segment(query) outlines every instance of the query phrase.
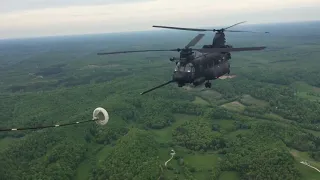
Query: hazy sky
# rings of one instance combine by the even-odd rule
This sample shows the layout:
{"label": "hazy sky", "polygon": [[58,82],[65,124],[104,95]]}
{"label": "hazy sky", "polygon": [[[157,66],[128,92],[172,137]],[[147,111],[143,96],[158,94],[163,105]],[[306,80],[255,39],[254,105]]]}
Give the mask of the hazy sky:
{"label": "hazy sky", "polygon": [[135,31],[151,29],[151,25],[187,26],[185,27],[217,26],[233,24],[237,22],[246,20],[249,23],[257,23],[280,22],[310,20],[320,20],[320,0],[219,0],[0,0],[0,38],[30,37],[37,36],[76,34],[101,33],[119,31]]}

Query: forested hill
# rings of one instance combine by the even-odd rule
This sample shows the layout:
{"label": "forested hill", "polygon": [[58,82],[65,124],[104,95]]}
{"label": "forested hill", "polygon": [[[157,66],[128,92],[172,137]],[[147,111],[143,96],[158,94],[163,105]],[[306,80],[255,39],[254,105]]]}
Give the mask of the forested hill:
{"label": "forested hill", "polygon": [[[97,56],[96,53],[103,50],[171,48],[183,47],[196,34],[187,32],[163,31],[152,33],[117,34],[76,37],[0,41],[0,128],[33,126],[72,122],[91,119],[93,110],[97,107],[103,107],[109,112],[110,120],[106,126],[99,126],[93,123],[33,131],[0,132],[0,179],[9,180],[22,179],[87,180],[105,179],[116,180],[131,179],[135,180],[148,179],[194,179],[201,180],[290,179],[313,180],[320,179],[320,173],[299,162],[306,161],[312,166],[320,169],[320,86],[319,57],[320,39],[316,35],[320,27],[320,23],[293,25],[297,28],[284,36],[281,30],[291,25],[274,25],[252,26],[253,30],[275,31],[274,35],[245,34],[227,34],[227,41],[237,46],[268,45],[266,51],[233,53],[231,63],[231,72],[235,78],[212,81],[212,89],[198,88],[179,88],[173,84],[141,96],[140,92],[170,80],[174,65],[168,59],[176,53],[148,53],[128,54],[116,56]],[[170,152],[172,148],[177,153],[165,168],[164,163],[171,157]],[[210,43],[212,34],[208,33],[203,43]],[[298,32],[303,31],[307,26],[309,31],[302,36]]]}

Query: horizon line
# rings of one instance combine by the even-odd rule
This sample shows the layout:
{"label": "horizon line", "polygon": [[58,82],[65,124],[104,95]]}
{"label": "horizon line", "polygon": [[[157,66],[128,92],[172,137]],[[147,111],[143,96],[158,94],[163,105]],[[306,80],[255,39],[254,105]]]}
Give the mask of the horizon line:
{"label": "horizon line", "polygon": [[[126,31],[120,31],[100,33],[87,33],[71,34],[51,35],[38,36],[22,37],[14,37],[4,38],[0,38],[0,41],[4,41],[27,40],[39,39],[50,38],[57,38],[81,36],[100,35],[104,35],[121,34],[140,33],[155,31],[165,31],[167,30],[155,28],[154,29],[146,30]],[[320,20],[306,20],[304,21],[288,21],[282,22],[262,23],[249,23],[241,25],[242,26],[250,26],[269,25],[286,24],[297,23],[301,23],[316,22],[320,22]],[[211,28],[209,27],[193,27],[196,28]]]}

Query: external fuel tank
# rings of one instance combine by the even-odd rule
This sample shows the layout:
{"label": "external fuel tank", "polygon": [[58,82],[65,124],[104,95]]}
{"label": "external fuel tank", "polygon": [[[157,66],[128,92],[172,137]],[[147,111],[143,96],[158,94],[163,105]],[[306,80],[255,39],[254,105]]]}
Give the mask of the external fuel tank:
{"label": "external fuel tank", "polygon": [[223,62],[210,68],[205,70],[205,76],[206,80],[215,79],[219,78],[221,76],[230,72],[230,63],[228,61],[224,61],[226,62]]}

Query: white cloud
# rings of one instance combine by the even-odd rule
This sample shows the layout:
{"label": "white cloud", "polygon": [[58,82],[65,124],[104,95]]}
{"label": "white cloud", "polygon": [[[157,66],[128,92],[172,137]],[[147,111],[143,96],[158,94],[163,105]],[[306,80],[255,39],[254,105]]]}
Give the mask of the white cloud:
{"label": "white cloud", "polygon": [[129,3],[132,2],[151,1],[155,1],[153,0],[22,0],[24,1],[18,0],[1,0],[0,3],[0,12],[9,12],[23,10],[41,9],[48,8],[66,7],[73,6],[98,5],[113,4]]}
{"label": "white cloud", "polygon": [[[309,17],[310,12],[305,10],[305,7],[320,7],[320,0],[286,0],[281,1],[277,0],[226,0],[222,1],[210,0],[165,0],[143,1],[140,2],[129,2],[122,4],[89,5],[77,6],[68,6],[65,3],[63,7],[53,8],[25,10],[8,12],[0,14],[0,37],[30,36],[39,35],[73,34],[84,33],[96,33],[118,31],[143,30],[150,29],[153,24],[184,26],[194,27],[199,26],[232,24],[243,20],[247,20],[252,23],[257,23],[264,21],[274,22],[281,21],[288,21],[300,18],[299,20],[309,20],[316,17]],[[315,11],[316,14],[319,18],[320,12]],[[246,19],[239,19],[240,17]]]}

